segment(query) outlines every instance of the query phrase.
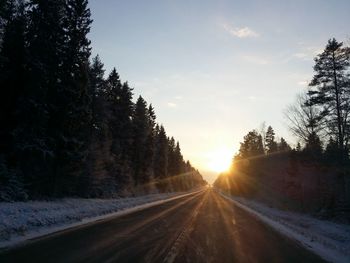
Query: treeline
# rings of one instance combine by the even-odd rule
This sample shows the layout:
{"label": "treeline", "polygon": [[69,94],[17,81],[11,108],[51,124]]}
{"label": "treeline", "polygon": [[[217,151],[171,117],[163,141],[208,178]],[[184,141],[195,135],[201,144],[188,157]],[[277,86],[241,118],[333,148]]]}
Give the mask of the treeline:
{"label": "treeline", "polygon": [[279,141],[275,139],[275,134],[271,126],[260,131],[254,130],[250,132],[245,136],[238,153],[234,158],[231,171],[225,175],[221,175],[215,183],[217,187],[229,191],[234,194],[257,195],[266,200],[269,195],[282,200],[287,207],[296,202],[301,210],[325,211],[329,216],[341,213],[350,214],[350,161],[349,156],[350,128],[350,49],[333,38],[329,40],[323,52],[315,58],[314,75],[305,92],[297,96],[296,102],[288,107],[284,114],[288,122],[288,126],[299,142],[293,149],[282,137]]}
{"label": "treeline", "polygon": [[87,0],[6,0],[0,2],[0,157],[0,200],[17,200],[22,199],[70,196],[105,197],[136,192],[173,191],[185,190],[204,184],[202,177],[189,163],[184,161],[179,144],[173,137],[168,137],[163,126],[156,123],[156,116],[153,108],[140,96],[134,104],[132,89],[127,82],[122,82],[115,68],[105,77],[104,67],[98,56],[90,60],[91,52],[90,41],[87,37],[92,22]]}

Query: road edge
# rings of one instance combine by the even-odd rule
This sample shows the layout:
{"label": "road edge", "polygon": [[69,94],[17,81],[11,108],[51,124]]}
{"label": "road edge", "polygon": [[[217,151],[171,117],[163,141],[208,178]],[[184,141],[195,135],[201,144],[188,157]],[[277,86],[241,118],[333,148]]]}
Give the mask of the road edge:
{"label": "road edge", "polygon": [[330,262],[345,263],[349,262],[347,257],[342,255],[332,256],[334,252],[333,250],[330,250],[323,246],[319,246],[314,242],[310,240],[306,240],[305,237],[291,230],[287,227],[280,223],[271,219],[264,215],[241,203],[233,199],[234,197],[228,195],[218,190],[214,190],[221,196],[231,202],[235,205],[249,213],[265,224],[272,228],[279,233],[286,237],[291,239],[309,251],[319,256],[324,260]]}
{"label": "road edge", "polygon": [[205,187],[201,189],[192,191],[184,194],[180,194],[172,197],[151,202],[124,209],[98,216],[84,218],[80,221],[69,224],[62,225],[58,226],[54,226],[49,228],[29,232],[23,236],[17,236],[9,240],[4,241],[0,241],[0,253],[9,250],[19,247],[24,246],[28,243],[38,239],[53,235],[60,234],[66,231],[69,231],[75,228],[85,227],[91,224],[93,224],[114,218],[116,218],[132,213],[165,203],[188,196],[197,194],[206,190]]}

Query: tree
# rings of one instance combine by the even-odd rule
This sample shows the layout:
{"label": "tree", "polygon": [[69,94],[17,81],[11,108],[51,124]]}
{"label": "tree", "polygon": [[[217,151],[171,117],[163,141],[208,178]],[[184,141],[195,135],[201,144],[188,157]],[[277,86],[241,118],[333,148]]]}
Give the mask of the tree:
{"label": "tree", "polygon": [[266,130],[267,130],[266,126],[266,122],[265,121],[260,124],[258,132],[259,132],[262,137],[263,142],[264,150],[266,150]]}
{"label": "tree", "polygon": [[175,150],[176,144],[175,146],[175,141],[174,137],[170,137],[172,138],[168,138],[168,169],[167,167],[168,174],[169,176],[173,176],[176,175],[175,158]]}
{"label": "tree", "polygon": [[106,117],[106,113],[104,108],[106,105],[105,94],[106,82],[104,78],[104,72],[105,74],[104,65],[100,59],[98,55],[92,59],[92,62],[89,68],[89,94],[91,94],[91,98],[92,124],[90,128],[92,133],[94,132],[103,133],[102,130],[106,128],[106,125],[104,125],[104,120]]}
{"label": "tree", "polygon": [[122,154],[121,142],[122,126],[121,124],[122,116],[128,114],[122,112],[121,102],[122,84],[118,73],[114,67],[108,77],[106,83],[106,88],[105,95],[107,102],[107,106],[106,113],[104,113],[108,115],[108,126],[111,132],[113,138],[111,150],[113,154],[117,156]]}
{"label": "tree", "polygon": [[[5,28],[9,21],[11,21],[14,17],[14,12],[16,8],[16,1],[14,0],[4,0],[0,2],[0,50],[1,50],[3,39],[3,35],[5,31]],[[20,5],[22,1],[18,1],[19,3]]]}
{"label": "tree", "polygon": [[107,102],[107,106],[106,113],[108,117],[107,124],[111,134],[111,153],[113,157],[113,168],[111,172],[114,174],[115,180],[120,187],[129,183],[131,179],[131,167],[132,157],[134,153],[132,148],[133,140],[133,127],[131,121],[133,115],[132,90],[127,83],[122,84],[115,68],[114,68],[107,79],[105,95]]}
{"label": "tree", "polygon": [[26,36],[26,50],[28,53],[28,59],[26,65],[27,80],[23,94],[19,99],[16,114],[16,118],[19,124],[14,131],[16,153],[18,157],[19,166],[24,176],[25,182],[29,189],[32,196],[52,196],[55,190],[57,180],[56,171],[53,164],[56,159],[56,140],[52,133],[47,132],[51,127],[51,120],[55,118],[52,115],[55,105],[52,100],[57,99],[56,95],[56,91],[62,89],[63,71],[63,62],[65,46],[66,42],[64,26],[64,0],[55,1],[51,0],[32,0],[28,2],[28,17],[29,21]]}
{"label": "tree", "polygon": [[54,138],[55,167],[54,171],[55,177],[55,194],[61,194],[65,192],[69,194],[76,194],[82,184],[78,184],[79,178],[86,181],[86,177],[83,169],[87,156],[89,129],[91,125],[92,118],[91,107],[91,96],[89,86],[89,72],[90,42],[87,38],[92,20],[91,21],[87,0],[67,0],[62,3],[61,17],[64,34],[64,43],[61,56],[62,64],[59,65],[61,72],[55,81],[59,84],[55,86],[48,94],[49,112],[50,113],[48,133]]}
{"label": "tree", "polygon": [[349,134],[347,134],[350,109],[349,85],[349,75],[347,74],[350,64],[350,49],[346,47],[343,47],[343,43],[339,42],[334,38],[329,40],[325,50],[315,58],[315,64],[314,68],[315,74],[309,85],[311,89],[308,93],[310,97],[309,103],[312,105],[317,105],[321,107],[323,112],[327,119],[328,128],[331,134],[335,137],[343,159],[348,146]]}
{"label": "tree", "polygon": [[303,150],[306,155],[307,158],[312,158],[310,159],[316,160],[320,159],[322,156],[323,151],[322,148],[322,144],[320,139],[317,135],[316,133],[311,133],[309,137],[305,146],[304,150]]}
{"label": "tree", "polygon": [[180,145],[178,141],[177,140],[174,152],[174,159],[175,165],[174,163],[175,171],[174,169],[175,175],[180,175],[182,172],[182,165],[184,161],[183,158],[181,151]]}
{"label": "tree", "polygon": [[16,113],[19,100],[23,95],[24,89],[26,82],[26,70],[25,70],[27,58],[25,38],[27,19],[23,1],[19,1],[16,5],[14,1],[6,1],[3,5],[7,4],[6,14],[3,14],[4,20],[6,19],[6,24],[4,21],[3,40],[2,48],[0,51],[0,110],[0,155],[3,154],[7,155],[15,149],[13,149],[14,137],[13,139],[14,131],[18,124],[16,117]]}
{"label": "tree", "polygon": [[255,130],[249,132],[245,137],[244,135],[244,139],[243,143],[241,143],[238,156],[240,159],[244,159],[256,156],[263,155],[264,153],[264,149],[261,135]]}
{"label": "tree", "polygon": [[150,178],[150,172],[152,161],[152,154],[150,157],[146,148],[151,145],[147,145],[147,141],[150,135],[152,130],[149,124],[148,112],[147,105],[146,101],[140,96],[136,102],[134,114],[133,119],[133,143],[132,148],[133,152],[132,157],[132,162],[134,173],[134,177],[135,183],[144,184],[148,182]]}
{"label": "tree", "polygon": [[326,126],[326,120],[324,115],[321,110],[317,106],[310,103],[310,98],[308,94],[305,93],[298,95],[295,102],[286,108],[284,115],[288,122],[288,127],[293,134],[300,139],[305,145],[311,134],[315,133],[323,138],[326,134],[324,133]]}
{"label": "tree", "polygon": [[[148,135],[146,139],[146,156],[145,160],[148,164],[147,165],[147,170],[149,178],[148,180],[150,181],[154,181],[155,176],[154,167],[155,158],[156,130],[156,115],[153,107],[151,103],[147,110],[148,125],[149,131]],[[152,190],[154,189],[150,189],[148,190]]]}
{"label": "tree", "polygon": [[268,126],[266,134],[266,152],[269,154],[277,151],[277,143],[275,141],[275,133],[272,127],[270,126]]}
{"label": "tree", "polygon": [[168,177],[168,141],[166,133],[164,128],[161,124],[161,126],[156,127],[156,132],[155,151],[154,172],[158,182],[158,187],[161,191],[165,191],[166,189],[166,183],[165,178]]}
{"label": "tree", "polygon": [[156,115],[152,106],[147,104],[141,96],[134,105],[132,89],[127,82],[122,83],[115,67],[105,80],[103,64],[97,55],[90,64],[91,47],[88,35],[92,21],[87,0],[2,0],[0,4],[0,187],[0,200],[26,199],[28,193],[30,198],[60,197],[64,196],[105,197],[132,191],[134,186],[152,185],[154,179],[158,179],[160,191],[173,190],[176,175],[183,174],[176,189],[183,189],[203,183],[200,173],[191,166],[184,163],[179,143],[173,139],[169,142],[164,127],[156,124]]}
{"label": "tree", "polygon": [[19,124],[17,117],[17,112],[21,98],[23,97],[26,83],[26,67],[27,57],[25,37],[27,24],[27,16],[24,3],[23,1],[2,1],[0,4],[0,95],[0,187],[0,200],[6,200],[4,201],[23,199],[27,198],[23,181],[23,175],[18,166],[18,155],[16,154],[15,131]]}
{"label": "tree", "polygon": [[291,149],[291,147],[290,146],[283,137],[281,137],[280,142],[278,144],[278,151],[284,152],[292,150]]}
{"label": "tree", "polygon": [[327,162],[334,163],[337,161],[338,153],[338,146],[336,141],[331,137],[330,138],[326,146],[325,153],[324,152],[325,159]]}

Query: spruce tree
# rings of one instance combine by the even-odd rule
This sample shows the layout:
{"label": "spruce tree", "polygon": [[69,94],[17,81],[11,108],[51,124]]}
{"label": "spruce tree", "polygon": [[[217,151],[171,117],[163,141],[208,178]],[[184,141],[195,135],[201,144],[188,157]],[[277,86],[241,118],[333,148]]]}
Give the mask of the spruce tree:
{"label": "spruce tree", "polygon": [[102,134],[106,127],[103,123],[106,113],[104,107],[106,106],[105,97],[105,92],[106,82],[104,78],[104,72],[105,74],[104,65],[100,59],[98,55],[92,59],[92,62],[89,68],[89,94],[91,94],[91,102],[92,120],[92,124],[90,128],[92,133],[91,136],[96,133]]}
{"label": "spruce tree", "polygon": [[18,123],[16,116],[17,107],[20,99],[23,95],[26,82],[26,66],[27,58],[25,38],[27,19],[23,1],[18,1],[16,5],[14,1],[7,1],[7,7],[6,14],[4,14],[4,20],[6,20],[4,27],[3,43],[0,52],[0,124],[0,155],[3,154],[8,156],[14,149],[14,139],[13,137],[15,128],[17,127]]}
{"label": "spruce tree", "polygon": [[319,137],[316,133],[312,133],[309,137],[306,144],[304,150],[303,148],[303,152],[307,155],[305,156],[307,159],[316,160],[320,160],[323,152],[322,145],[321,141]]}
{"label": "spruce tree", "polygon": [[17,116],[17,111],[20,102],[23,97],[26,83],[26,64],[27,58],[25,37],[27,24],[27,18],[24,1],[2,1],[0,8],[0,102],[0,194],[0,200],[10,201],[12,200],[25,199],[27,195],[24,188],[22,173],[19,166],[19,158],[16,148],[16,141],[15,134],[19,124]]}
{"label": "spruce tree", "polygon": [[135,105],[135,109],[133,119],[133,143],[132,148],[133,152],[132,157],[132,162],[134,174],[134,179],[136,184],[144,184],[149,181],[150,175],[151,156],[148,155],[148,148],[147,141],[151,133],[151,127],[149,126],[149,122],[147,104],[145,100],[140,96],[137,101]]}
{"label": "spruce tree", "polygon": [[167,181],[165,180],[168,176],[168,141],[166,133],[164,127],[161,125],[157,130],[155,152],[154,172],[158,182],[158,187],[161,191],[165,191],[167,188]]}
{"label": "spruce tree", "polygon": [[290,145],[289,145],[283,137],[282,136],[278,145],[278,150],[282,152],[290,151],[291,149]]}
{"label": "spruce tree", "polygon": [[175,143],[175,139],[172,137],[170,138],[168,138],[168,166],[167,171],[168,169],[168,174],[169,176],[173,176],[176,175],[176,171],[175,154],[175,147],[176,147]]}
{"label": "spruce tree", "polygon": [[131,165],[132,161],[130,157],[132,153],[131,147],[132,141],[132,128],[131,120],[133,112],[132,91],[127,83],[122,84],[115,68],[111,72],[106,83],[106,90],[105,92],[108,106],[106,114],[108,115],[107,123],[111,134],[110,140],[112,141],[111,149],[111,153],[113,157],[113,169],[111,169],[118,187],[128,184],[131,178]]}
{"label": "spruce tree", "polygon": [[55,161],[54,166],[55,186],[54,195],[60,195],[64,192],[67,194],[76,194],[82,184],[79,183],[80,177],[84,177],[83,169],[87,154],[89,130],[92,118],[91,113],[91,94],[89,94],[89,84],[88,65],[90,53],[90,42],[87,38],[91,25],[90,12],[86,0],[68,0],[62,2],[62,25],[64,33],[64,43],[62,47],[56,46],[57,51],[62,52],[61,56],[62,64],[59,64],[60,70],[60,74],[55,81],[59,84],[54,86],[50,89],[48,94],[49,112],[49,125],[48,134],[54,138],[54,145]]}
{"label": "spruce tree", "polygon": [[325,161],[332,164],[337,162],[338,152],[338,146],[336,141],[331,137],[330,138],[326,146],[325,153],[324,152]]}
{"label": "spruce tree", "polygon": [[53,112],[57,109],[53,99],[61,100],[57,95],[57,91],[63,89],[63,63],[65,44],[65,34],[64,23],[65,13],[63,0],[32,0],[28,2],[29,10],[29,17],[30,21],[27,34],[27,40],[28,62],[26,68],[28,72],[28,79],[23,97],[22,97],[17,110],[17,119],[20,124],[17,128],[15,134],[17,151],[19,156],[21,169],[24,174],[26,181],[33,195],[42,195],[49,196],[55,194],[57,182],[56,170],[53,164],[57,158],[56,151],[57,142],[55,137],[52,133],[48,132],[51,128],[54,117]]}
{"label": "spruce tree", "polygon": [[149,179],[150,181],[154,180],[155,176],[154,170],[155,154],[156,133],[156,115],[153,107],[152,104],[150,104],[147,111],[148,123],[149,128],[149,132],[148,136],[146,140],[146,156],[147,168],[147,172],[149,175]]}

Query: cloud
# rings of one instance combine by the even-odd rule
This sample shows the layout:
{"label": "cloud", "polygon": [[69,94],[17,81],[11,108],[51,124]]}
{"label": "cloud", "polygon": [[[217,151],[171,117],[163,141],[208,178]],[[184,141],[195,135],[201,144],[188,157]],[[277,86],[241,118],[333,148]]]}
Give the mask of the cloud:
{"label": "cloud", "polygon": [[319,54],[323,52],[322,48],[313,46],[306,46],[301,48],[303,49],[299,52],[293,54],[293,57],[296,58],[303,60],[312,60]]}
{"label": "cloud", "polygon": [[261,65],[266,65],[270,63],[270,61],[262,57],[253,55],[244,55],[243,54],[242,59],[249,63],[251,63]]}
{"label": "cloud", "polygon": [[167,105],[168,107],[173,108],[177,107],[177,104],[172,102],[168,102]]}
{"label": "cloud", "polygon": [[230,25],[225,23],[221,25],[225,30],[233,36],[240,38],[256,38],[260,36],[260,34],[259,34],[250,28],[248,27],[240,27],[242,28],[237,27],[233,27]]}

